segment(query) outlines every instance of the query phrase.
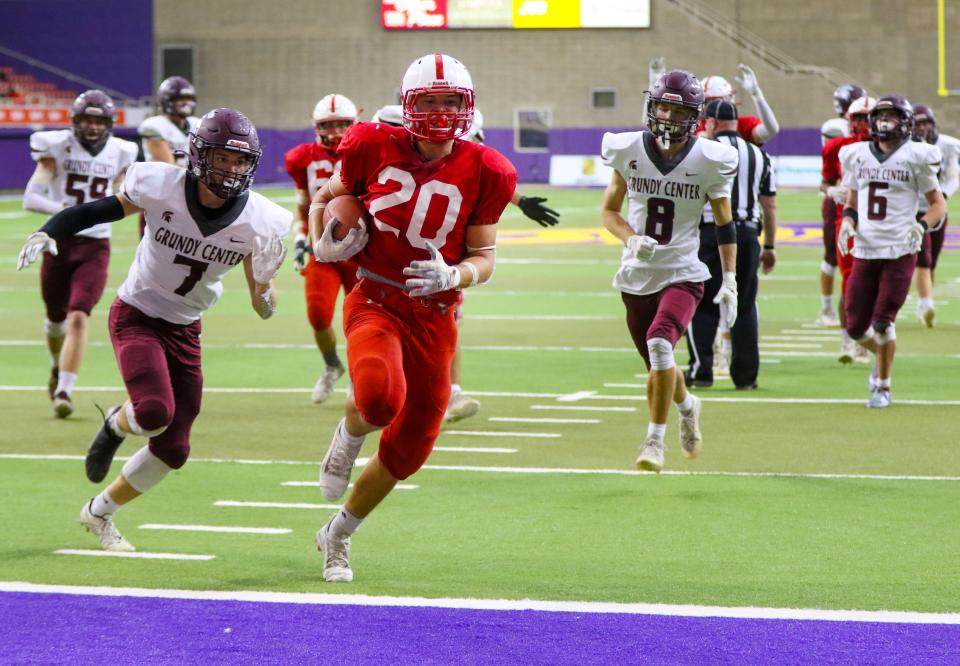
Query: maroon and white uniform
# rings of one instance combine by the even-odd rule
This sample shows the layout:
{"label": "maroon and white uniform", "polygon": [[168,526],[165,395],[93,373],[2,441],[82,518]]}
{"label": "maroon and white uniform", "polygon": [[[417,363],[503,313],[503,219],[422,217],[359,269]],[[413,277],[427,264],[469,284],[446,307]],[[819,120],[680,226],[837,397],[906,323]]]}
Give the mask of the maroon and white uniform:
{"label": "maroon and white uniform", "polygon": [[625,219],[635,234],[650,236],[659,242],[651,259],[645,261],[638,258],[625,247],[622,253],[621,266],[613,281],[613,286],[621,291],[627,314],[627,324],[636,347],[650,368],[647,339],[662,338],[676,344],[689,325],[704,290],[703,283],[710,278],[709,269],[698,258],[701,213],[710,199],[729,198],[738,162],[737,150],[723,143],[691,137],[683,151],[668,162],[658,153],[655,138],[647,131],[603,135],[601,152],[604,163],[614,168],[626,182],[628,211]]}
{"label": "maroon and white uniform", "polygon": [[[954,195],[960,185],[960,139],[940,133],[934,145],[940,149],[943,159],[939,175],[941,189],[946,199]],[[945,241],[947,220],[939,228],[926,234],[923,241],[923,247],[918,258],[918,267],[935,269]],[[918,197],[918,214],[927,213],[928,205],[925,196]]]}
{"label": "maroon and white uniform", "polygon": [[271,234],[286,235],[291,223],[292,213],[251,191],[229,201],[212,216],[199,206],[197,180],[183,168],[161,162],[141,162],[129,168],[121,191],[127,199],[145,211],[146,229],[129,272],[110,311],[110,333],[118,364],[139,426],[146,431],[163,430],[149,439],[150,452],[172,468],[182,467],[189,454],[189,432],[200,408],[202,385],[200,346],[200,317],[220,297],[223,275],[252,253],[256,236],[265,241]]}
{"label": "maroon and white uniform", "polygon": [[145,157],[148,161],[156,161],[158,157],[150,153],[149,139],[159,139],[166,142],[174,158],[174,164],[181,167],[187,167],[187,157],[189,134],[199,126],[200,119],[193,116],[186,117],[186,127],[182,128],[176,124],[165,114],[148,117],[138,126],[138,134],[142,137]]}
{"label": "maroon and white uniform", "polygon": [[373,217],[367,246],[354,258],[367,274],[347,297],[344,306],[350,375],[354,383],[356,405],[366,422],[386,427],[381,436],[378,456],[393,476],[402,480],[417,471],[427,458],[439,432],[450,391],[450,365],[456,345],[457,333],[453,307],[460,299],[461,291],[452,290],[424,298],[411,298],[401,286],[406,280],[402,270],[415,260],[428,259],[427,240],[438,248],[447,264],[458,264],[466,255],[466,233],[468,226],[496,224],[516,187],[516,169],[496,150],[471,142],[456,139],[451,155],[425,162],[406,129],[364,122],[350,128],[339,146],[342,182],[349,192],[361,198]]}
{"label": "maroon and white uniform", "polygon": [[[100,150],[93,154],[78,141],[72,129],[35,132],[30,138],[31,157],[36,161],[49,158],[55,161],[55,175],[48,188],[48,199],[70,206],[112,195],[115,181],[137,158],[137,147],[134,143],[111,136]],[[81,231],[74,237],[59,240],[57,257],[44,252],[41,269],[41,288],[49,322],[63,322],[70,311],[82,311],[89,315],[101,296],[105,287],[110,254],[109,239],[111,234],[110,223],[96,225]]]}
{"label": "maroon and white uniform", "polygon": [[940,188],[938,174],[943,159],[937,146],[907,140],[892,153],[882,154],[874,141],[857,142],[843,147],[840,152],[844,187],[858,193],[858,213],[857,234],[852,253],[854,261],[849,283],[844,291],[850,296],[845,299],[848,333],[855,339],[862,337],[872,322],[893,323],[907,296],[917,257],[907,238],[908,231],[915,222],[918,208],[918,196]]}

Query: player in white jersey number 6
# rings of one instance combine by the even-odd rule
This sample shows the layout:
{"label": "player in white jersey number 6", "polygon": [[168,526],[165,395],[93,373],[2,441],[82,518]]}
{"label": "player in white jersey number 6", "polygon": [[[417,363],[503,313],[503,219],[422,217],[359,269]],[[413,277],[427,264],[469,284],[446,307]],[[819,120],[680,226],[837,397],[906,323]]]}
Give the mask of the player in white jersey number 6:
{"label": "player in white jersey number 6", "polygon": [[[722,285],[715,299],[728,328],[733,326],[737,313],[736,242],[729,197],[738,162],[738,152],[730,146],[694,136],[704,99],[703,89],[695,76],[684,70],[671,70],[661,75],[648,92],[647,119],[649,131],[604,134],[602,145],[602,160],[614,169],[601,209],[604,226],[624,244],[620,268],[612,284],[622,292],[630,334],[649,371],[647,391],[650,420],[647,436],[636,463],[639,468],[659,472],[663,465],[664,437],[671,400],[678,404],[681,450],[688,459],[696,457],[703,442],[699,428],[700,400],[688,393],[674,358],[674,347],[689,325],[711,273],[698,257],[700,215],[708,200],[714,212],[722,271]],[[620,215],[624,197],[628,199],[627,218]]]}
{"label": "player in white jersey number 6", "polygon": [[79,521],[110,551],[135,550],[116,530],[111,517],[119,507],[151,489],[172,470],[184,466],[190,451],[189,433],[200,408],[202,388],[200,344],[200,317],[222,293],[222,278],[234,265],[243,264],[253,308],[264,319],[271,317],[277,304],[271,281],[287,253],[281,238],[289,230],[292,214],[249,189],[262,150],[253,124],[237,110],[221,108],[205,114],[196,132],[190,135],[190,162],[186,170],[160,162],[137,163],[128,169],[120,194],[64,210],[28,238],[20,254],[18,268],[23,269],[60,240],[96,223],[113,222],[142,210],[147,230],[137,249],[134,261],[109,313],[109,330],[128,398],[122,405],[109,408],[105,421],[91,443],[86,458],[86,476],[97,484],[107,476],[114,455],[128,433],[147,437],[149,442],[130,457],[113,483],[83,507]]}

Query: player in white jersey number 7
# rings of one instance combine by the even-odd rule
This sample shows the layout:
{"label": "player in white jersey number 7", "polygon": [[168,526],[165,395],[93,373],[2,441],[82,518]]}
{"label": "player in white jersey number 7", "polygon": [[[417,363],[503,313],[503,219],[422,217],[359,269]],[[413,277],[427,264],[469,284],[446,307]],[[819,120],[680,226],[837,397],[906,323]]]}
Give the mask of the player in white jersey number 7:
{"label": "player in white jersey number 7", "polygon": [[120,194],[63,210],[27,239],[18,259],[18,270],[30,265],[42,251],[55,252],[56,242],[94,224],[115,221],[142,210],[147,226],[133,264],[109,313],[110,336],[129,398],[121,405],[111,407],[89,447],[86,462],[87,479],[97,484],[106,477],[115,453],[129,433],[149,438],[147,443],[130,457],[112,484],[83,506],[79,522],[97,536],[103,549],[118,551],[135,550],[114,527],[112,516],[119,507],[151,489],[172,470],[184,466],[190,452],[190,430],[201,404],[200,317],[222,293],[222,276],[242,262],[253,308],[264,320],[273,315],[276,302],[272,281],[287,252],[281,238],[290,229],[291,213],[249,189],[262,150],[253,124],[239,111],[220,108],[206,114],[190,140],[190,162],[187,170],[159,162],[137,163],[129,168]]}
{"label": "player in white jersey number 7", "polygon": [[[647,436],[636,462],[640,469],[659,472],[663,465],[664,437],[671,400],[678,405],[681,449],[686,458],[697,457],[703,440],[699,428],[700,400],[688,393],[674,359],[674,347],[690,323],[711,273],[698,257],[700,214],[709,200],[714,213],[724,280],[715,300],[728,327],[733,325],[737,313],[736,242],[729,197],[738,162],[738,151],[727,145],[694,136],[705,96],[698,79],[686,70],[672,70],[661,75],[648,93],[648,131],[603,135],[602,158],[614,170],[600,210],[605,227],[624,243],[620,268],[612,284],[622,292],[630,334],[649,371],[647,390],[650,419]],[[629,200],[626,219],[620,214],[625,196]]]}

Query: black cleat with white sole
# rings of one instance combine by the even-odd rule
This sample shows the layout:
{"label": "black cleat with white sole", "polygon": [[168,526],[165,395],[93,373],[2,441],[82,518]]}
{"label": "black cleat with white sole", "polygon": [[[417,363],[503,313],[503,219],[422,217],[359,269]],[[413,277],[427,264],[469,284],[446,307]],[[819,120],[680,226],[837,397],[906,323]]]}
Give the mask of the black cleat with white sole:
{"label": "black cleat with white sole", "polygon": [[91,442],[85,460],[86,476],[91,482],[98,483],[104,479],[109,471],[113,459],[118,449],[124,440],[124,436],[115,435],[108,424],[108,420],[121,409],[121,406],[116,406],[103,413],[104,423]]}

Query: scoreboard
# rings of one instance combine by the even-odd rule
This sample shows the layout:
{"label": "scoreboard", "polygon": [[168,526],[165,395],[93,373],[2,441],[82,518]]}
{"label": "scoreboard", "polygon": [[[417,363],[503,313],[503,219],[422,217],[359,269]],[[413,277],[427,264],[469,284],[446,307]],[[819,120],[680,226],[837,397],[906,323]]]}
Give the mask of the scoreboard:
{"label": "scoreboard", "polygon": [[650,28],[650,0],[381,0],[381,24],[384,29],[393,30],[494,29],[569,29],[592,28]]}

